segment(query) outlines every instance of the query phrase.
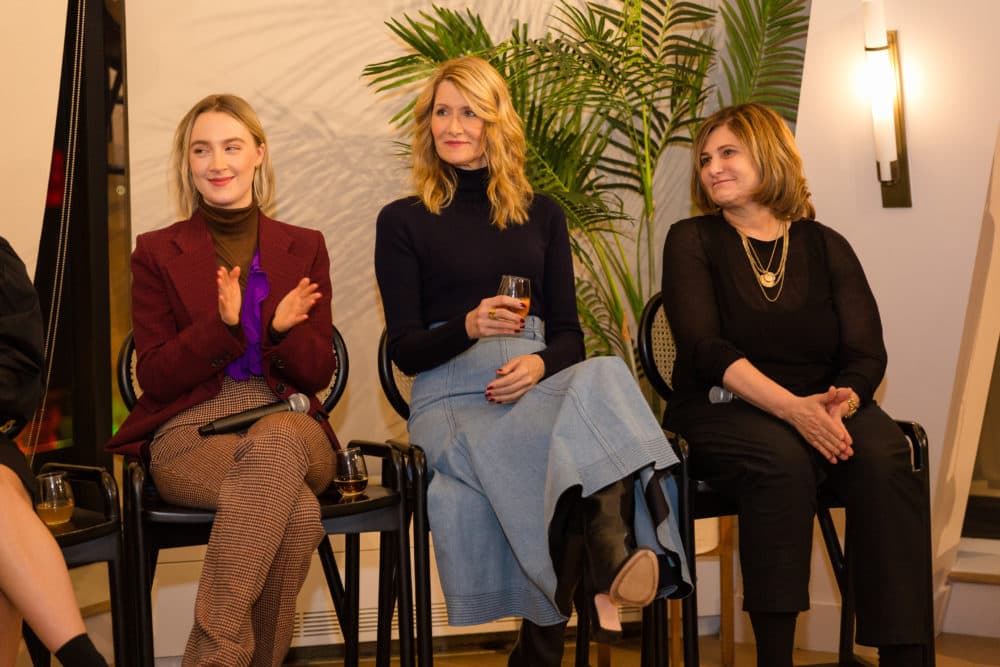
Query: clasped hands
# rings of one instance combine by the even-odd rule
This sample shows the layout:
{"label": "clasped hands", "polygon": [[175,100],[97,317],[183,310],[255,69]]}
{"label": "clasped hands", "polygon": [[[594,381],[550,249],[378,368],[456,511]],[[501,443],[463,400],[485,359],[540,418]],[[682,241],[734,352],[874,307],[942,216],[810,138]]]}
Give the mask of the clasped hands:
{"label": "clasped hands", "polygon": [[[466,314],[465,322],[466,332],[470,339],[475,339],[493,336],[511,336],[520,333],[524,329],[525,318],[515,312],[524,308],[525,304],[517,298],[501,295],[483,299],[477,307]],[[485,389],[485,398],[491,402],[500,403],[510,403],[517,400],[541,380],[545,372],[545,363],[537,353],[514,357],[496,371],[496,379],[489,383]]]}
{"label": "clasped hands", "polygon": [[805,439],[813,447],[831,463],[845,461],[853,455],[853,440],[842,422],[849,409],[848,400],[853,394],[853,390],[847,387],[831,387],[825,392],[796,398],[785,418]]}
{"label": "clasped hands", "polygon": [[[322,296],[318,289],[318,284],[310,281],[306,276],[280,300],[270,325],[276,333],[283,334],[298,324],[307,320],[309,311]],[[239,324],[242,301],[242,293],[239,282],[240,268],[238,266],[229,271],[222,267],[217,269],[217,282],[219,313],[222,320],[228,327]]]}

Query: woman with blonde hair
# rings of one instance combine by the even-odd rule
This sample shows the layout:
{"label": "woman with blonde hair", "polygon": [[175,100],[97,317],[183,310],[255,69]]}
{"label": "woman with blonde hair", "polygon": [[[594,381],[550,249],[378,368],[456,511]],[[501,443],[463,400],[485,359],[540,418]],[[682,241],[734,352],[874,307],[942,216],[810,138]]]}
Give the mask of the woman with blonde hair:
{"label": "woman with blonde hair", "polygon": [[[647,604],[657,595],[689,590],[673,516],[652,520],[632,475],[642,470],[648,492],[666,496],[672,482],[666,472],[677,460],[624,364],[616,356],[586,360],[577,314],[572,261],[564,212],[552,199],[533,193],[524,173],[525,138],[503,77],[483,59],[466,57],[443,62],[423,89],[415,105],[412,154],[415,195],[388,204],[378,216],[375,255],[376,273],[382,296],[391,357],[404,372],[415,374],[408,427],[411,440],[426,448],[432,474],[427,509],[451,624],[480,624],[506,616],[523,617],[519,638],[508,662],[512,667],[560,665],[565,625],[578,582],[584,586],[601,628],[618,630],[617,606]],[[531,300],[495,294],[503,274],[515,274],[531,279]]]}
{"label": "woman with blonde hair", "polygon": [[[148,456],[157,490],[169,503],[217,510],[196,597],[194,623],[183,658],[183,665],[281,665],[290,645],[296,600],[318,543],[324,536],[316,494],[328,487],[333,475],[333,448],[339,446],[315,393],[327,385],[336,367],[332,344],[329,261],[322,234],[269,218],[274,199],[273,176],[266,138],[256,114],[246,101],[233,95],[210,95],[196,104],[183,118],[175,134],[171,165],[181,222],[138,236],[132,258],[132,320],[137,357],[136,374],[144,393],[107,448],[116,453]],[[271,414],[235,432],[201,436],[199,428],[214,419],[272,403],[298,393],[309,395],[309,411]]]}
{"label": "woman with blonde hair", "polygon": [[[879,647],[881,666],[924,665],[931,627],[928,538],[920,477],[911,470],[910,448],[898,426],[876,404],[873,395],[885,372],[887,358],[877,306],[858,258],[842,235],[817,221],[794,137],[776,112],[756,103],[721,109],[705,121],[695,138],[691,187],[693,199],[705,215],[675,223],[669,230],[664,249],[662,290],[665,311],[678,347],[671,396],[663,422],[688,440],[692,471],[738,502],[745,610],[749,613],[757,644],[757,665],[790,666],[797,613],[807,609],[810,556],[818,486],[823,483],[846,505],[851,587],[857,612],[857,642]],[[712,387],[724,387],[739,399],[714,403],[708,398]]]}

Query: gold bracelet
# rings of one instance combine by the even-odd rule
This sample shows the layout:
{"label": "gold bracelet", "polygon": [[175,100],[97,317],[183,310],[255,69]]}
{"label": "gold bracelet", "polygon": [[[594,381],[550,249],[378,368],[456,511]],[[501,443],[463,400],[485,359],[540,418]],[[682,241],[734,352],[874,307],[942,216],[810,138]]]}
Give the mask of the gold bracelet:
{"label": "gold bracelet", "polygon": [[844,417],[846,419],[852,418],[857,412],[859,408],[859,405],[852,394],[847,400],[848,410]]}

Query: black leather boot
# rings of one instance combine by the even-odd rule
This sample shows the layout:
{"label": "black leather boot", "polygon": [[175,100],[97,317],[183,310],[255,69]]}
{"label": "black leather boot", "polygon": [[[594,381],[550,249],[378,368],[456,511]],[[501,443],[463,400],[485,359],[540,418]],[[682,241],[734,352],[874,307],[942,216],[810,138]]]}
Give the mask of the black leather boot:
{"label": "black leather boot", "polygon": [[[583,510],[579,486],[565,491],[558,500],[549,529],[549,550],[557,580],[555,602],[560,612],[567,617],[572,613],[573,600],[582,576],[584,561],[584,543]],[[517,641],[508,659],[508,667],[558,667],[562,661],[566,623],[549,626],[539,626],[523,618]]]}
{"label": "black leather boot", "polygon": [[585,511],[584,525],[587,560],[592,588],[595,593],[607,593],[614,604],[644,607],[652,601],[658,589],[659,564],[654,552],[646,548],[637,549],[632,528],[634,516],[634,495],[633,480],[630,476],[606,487],[584,499]]}
{"label": "black leather boot", "polygon": [[508,667],[560,667],[563,655],[566,621],[552,626],[539,626],[527,619],[523,619],[517,641],[508,659]]}

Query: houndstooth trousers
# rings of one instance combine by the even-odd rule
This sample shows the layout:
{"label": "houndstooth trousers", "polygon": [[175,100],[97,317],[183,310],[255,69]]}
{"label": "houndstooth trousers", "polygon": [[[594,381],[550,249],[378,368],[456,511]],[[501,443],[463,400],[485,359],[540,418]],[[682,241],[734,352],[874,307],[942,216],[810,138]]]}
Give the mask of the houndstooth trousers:
{"label": "houndstooth trousers", "polygon": [[183,658],[183,666],[280,666],[291,642],[296,599],[307,574],[313,551],[325,536],[316,497],[332,480],[334,465],[331,444],[318,423],[306,414],[289,412],[270,415],[254,423],[247,432],[203,437],[196,432],[199,426],[215,418],[273,402],[277,399],[260,377],[238,382],[226,378],[219,395],[174,417],[159,430],[150,446],[152,475],[160,495],[170,503],[217,510],[195,599],[194,624]]}

